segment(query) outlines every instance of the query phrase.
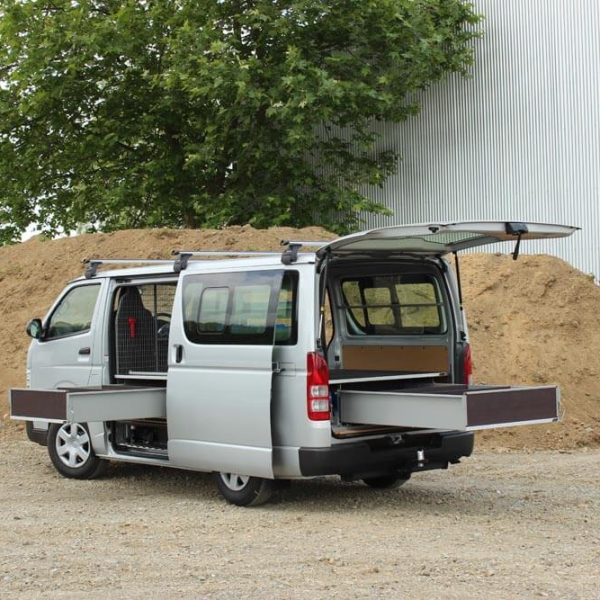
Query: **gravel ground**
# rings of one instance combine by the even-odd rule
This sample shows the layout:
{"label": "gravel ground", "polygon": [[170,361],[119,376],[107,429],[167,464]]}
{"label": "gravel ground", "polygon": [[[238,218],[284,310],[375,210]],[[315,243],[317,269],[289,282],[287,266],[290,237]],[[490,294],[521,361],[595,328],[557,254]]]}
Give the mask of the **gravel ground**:
{"label": "gravel ground", "polygon": [[399,490],[378,492],[357,483],[348,484],[332,478],[295,482],[268,505],[252,509],[233,507],[220,500],[210,475],[127,465],[114,466],[103,480],[81,482],[61,478],[51,467],[45,449],[29,442],[4,440],[0,445],[3,459],[0,465],[0,596],[76,598],[116,597],[147,598],[176,594],[180,597],[251,598],[335,598],[388,596],[423,598],[599,598],[600,579],[600,451],[517,453],[480,453],[449,471],[420,474]]}

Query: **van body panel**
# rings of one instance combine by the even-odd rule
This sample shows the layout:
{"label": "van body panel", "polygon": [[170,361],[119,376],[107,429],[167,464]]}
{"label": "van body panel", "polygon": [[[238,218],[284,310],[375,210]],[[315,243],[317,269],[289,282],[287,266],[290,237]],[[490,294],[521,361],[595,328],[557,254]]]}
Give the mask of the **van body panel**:
{"label": "van body panel", "polygon": [[272,462],[272,447],[244,446],[238,443],[232,444],[194,440],[178,439],[169,439],[169,463],[174,466],[207,472],[240,473],[246,475],[272,479],[274,476]]}
{"label": "van body panel", "polygon": [[[273,382],[272,413],[272,433],[274,446],[283,447],[321,447],[331,444],[331,430],[329,421],[309,421],[307,410],[307,354],[316,350],[316,333],[318,325],[318,299],[317,280],[314,263],[292,266],[299,274],[298,296],[297,303],[298,339],[296,345],[274,345],[274,362],[281,370],[274,375]],[[295,457],[290,468],[298,464]],[[283,453],[282,461],[289,454]],[[294,472],[299,476],[299,471],[294,468]]]}
{"label": "van body panel", "polygon": [[89,285],[100,286],[94,309],[90,328],[79,333],[55,337],[50,339],[45,338],[32,340],[28,352],[27,367],[30,371],[30,387],[48,389],[63,387],[84,387],[102,382],[103,354],[103,332],[105,328],[104,313],[103,308],[106,304],[107,282],[103,277],[91,282],[77,282],[66,287],[42,321],[44,329],[47,329],[49,321],[63,300],[76,288]]}
{"label": "van body panel", "polygon": [[275,477],[282,478],[294,478],[301,477],[302,473],[300,468],[299,449],[298,447],[285,446],[274,446],[273,451],[273,469]]}

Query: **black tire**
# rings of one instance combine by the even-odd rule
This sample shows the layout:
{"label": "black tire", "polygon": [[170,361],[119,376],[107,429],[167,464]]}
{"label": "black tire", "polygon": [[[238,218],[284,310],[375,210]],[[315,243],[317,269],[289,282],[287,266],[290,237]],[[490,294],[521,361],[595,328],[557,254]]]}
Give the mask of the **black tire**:
{"label": "black tire", "polygon": [[108,461],[100,459],[95,455],[91,442],[87,425],[80,423],[66,423],[58,424],[54,423],[49,426],[47,442],[49,456],[56,469],[63,477],[79,479],[91,479],[99,477],[106,471]]}
{"label": "black tire", "polygon": [[272,496],[276,483],[272,480],[255,477],[247,477],[229,473],[215,473],[215,478],[219,491],[226,501],[237,506],[257,506],[266,503]]}
{"label": "black tire", "polygon": [[405,483],[410,479],[410,474],[394,474],[376,477],[364,478],[363,481],[366,485],[374,489],[394,489],[399,487]]}

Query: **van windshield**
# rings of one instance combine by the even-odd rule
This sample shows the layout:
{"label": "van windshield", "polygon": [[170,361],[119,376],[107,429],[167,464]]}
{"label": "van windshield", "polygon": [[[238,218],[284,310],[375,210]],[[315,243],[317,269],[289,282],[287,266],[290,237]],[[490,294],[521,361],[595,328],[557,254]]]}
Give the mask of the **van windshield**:
{"label": "van windshield", "polygon": [[341,282],[342,297],[348,332],[352,335],[393,335],[397,336],[408,335],[441,334],[446,332],[445,308],[439,283],[434,276],[427,274],[385,274],[343,278]]}

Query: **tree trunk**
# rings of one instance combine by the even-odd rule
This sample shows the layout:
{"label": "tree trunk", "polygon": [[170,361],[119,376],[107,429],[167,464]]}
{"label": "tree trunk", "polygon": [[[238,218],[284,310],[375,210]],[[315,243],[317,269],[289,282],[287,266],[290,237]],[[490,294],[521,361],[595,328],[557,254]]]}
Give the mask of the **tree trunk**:
{"label": "tree trunk", "polygon": [[194,229],[198,228],[197,217],[193,210],[186,209],[183,213],[184,224],[185,228],[190,229]]}

